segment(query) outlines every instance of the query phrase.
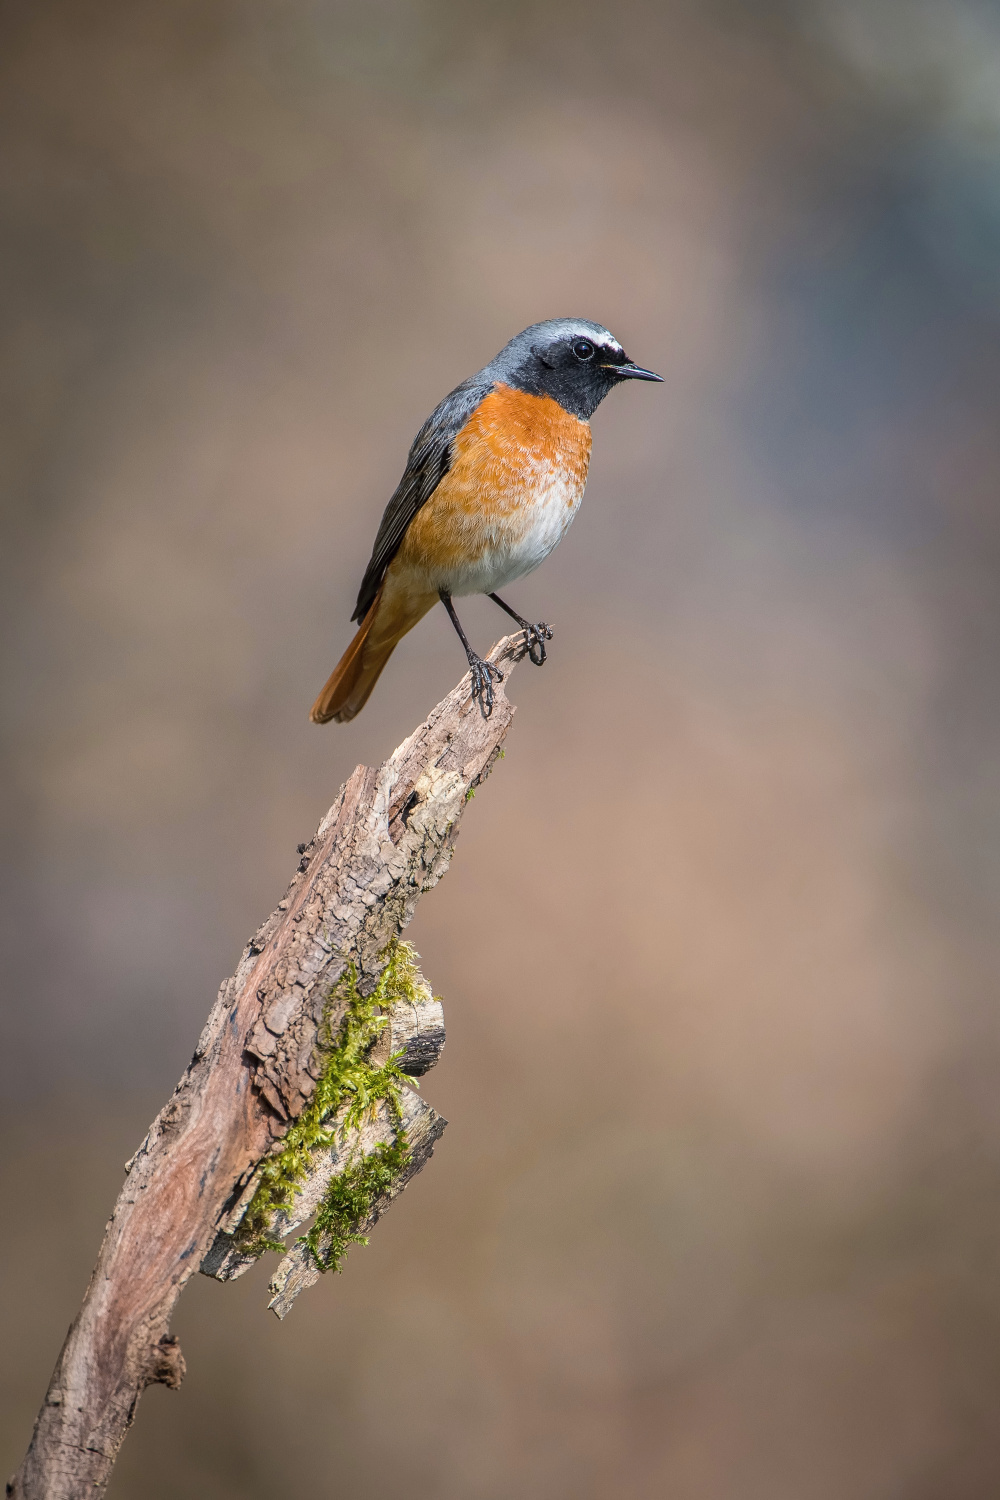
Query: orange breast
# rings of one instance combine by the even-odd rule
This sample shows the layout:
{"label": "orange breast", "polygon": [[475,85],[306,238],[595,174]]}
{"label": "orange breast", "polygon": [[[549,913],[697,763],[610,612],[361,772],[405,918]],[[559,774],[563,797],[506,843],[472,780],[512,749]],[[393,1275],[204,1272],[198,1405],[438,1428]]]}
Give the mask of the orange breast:
{"label": "orange breast", "polygon": [[590,425],[567,412],[551,397],[531,395],[499,383],[485,398],[453,442],[451,468],[409,526],[397,559],[404,568],[437,568],[472,560],[490,551],[515,549],[542,520],[541,512],[558,507],[565,515],[546,517],[545,526],[563,530],[579,504],[588,471],[591,448]]}

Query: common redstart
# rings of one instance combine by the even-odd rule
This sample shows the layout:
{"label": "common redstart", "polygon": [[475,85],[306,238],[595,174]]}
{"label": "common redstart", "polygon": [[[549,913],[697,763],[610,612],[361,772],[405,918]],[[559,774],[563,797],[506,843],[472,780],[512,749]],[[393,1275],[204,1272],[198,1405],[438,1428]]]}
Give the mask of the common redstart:
{"label": "common redstart", "polygon": [[465,381],[441,402],[415,437],[402,479],[385,509],[352,618],[360,628],[313,706],[310,717],[315,723],[350,720],[362,709],[397,642],[440,600],[444,604],[465,650],[471,674],[471,695],[487,718],[493,709],[493,681],[503,674],[473,651],[455,611],[453,598],[485,593],[522,627],[526,651],[537,666],[543,664],[552,631],[546,623],[529,624],[495,591],[535,569],[559,542],[579,508],[587,477],[591,448],[590,417],[607,394],[623,380],[662,381],[662,377],[633,363],[606,327],[583,320],[553,319],[530,326],[510,341],[482,370]]}

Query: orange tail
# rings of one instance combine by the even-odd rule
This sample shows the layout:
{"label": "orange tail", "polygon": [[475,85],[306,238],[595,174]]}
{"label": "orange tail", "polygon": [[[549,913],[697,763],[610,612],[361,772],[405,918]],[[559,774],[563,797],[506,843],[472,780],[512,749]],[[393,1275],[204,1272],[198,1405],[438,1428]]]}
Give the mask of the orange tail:
{"label": "orange tail", "polygon": [[420,602],[420,607],[402,610],[383,607],[383,589],[380,589],[354,638],[309,712],[311,721],[319,724],[334,720],[344,722],[356,716],[365,704],[393,650],[400,640],[435,602],[435,597]]}

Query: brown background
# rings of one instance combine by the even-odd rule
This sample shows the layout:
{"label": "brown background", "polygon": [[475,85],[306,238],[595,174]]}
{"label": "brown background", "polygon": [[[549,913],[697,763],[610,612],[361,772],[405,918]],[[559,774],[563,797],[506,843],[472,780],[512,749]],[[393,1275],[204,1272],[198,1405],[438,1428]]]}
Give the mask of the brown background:
{"label": "brown background", "polygon": [[[469,811],[454,866],[410,930],[448,1010],[449,1048],[424,1093],[452,1122],[433,1162],[373,1237],[279,1326],[264,1309],[266,1270],[228,1289],[196,1278],[176,1318],[191,1372],[180,1394],[149,1393],[113,1478],[114,1500],[407,1494],[422,1500],[985,1500],[1000,1493],[1000,1038],[996,1024],[1000,576],[1000,32],[995,11],[967,0],[832,0],[779,4],[249,0],[7,0],[0,15],[4,724],[2,1465],[15,1467],[130,1153],[186,1063],[217,985],[290,876],[295,853],[357,761],[378,762],[457,679],[464,661],[442,610],[404,642],[359,721],[319,731],[305,715],[340,650],[374,530],[414,431],[436,400],[529,321],[565,313],[602,320],[667,383],[619,390],[598,413],[588,500],[564,546],[510,598],[558,627],[546,670],[518,669],[507,757]],[[472,600],[462,614],[480,649],[503,630],[494,607]]]}

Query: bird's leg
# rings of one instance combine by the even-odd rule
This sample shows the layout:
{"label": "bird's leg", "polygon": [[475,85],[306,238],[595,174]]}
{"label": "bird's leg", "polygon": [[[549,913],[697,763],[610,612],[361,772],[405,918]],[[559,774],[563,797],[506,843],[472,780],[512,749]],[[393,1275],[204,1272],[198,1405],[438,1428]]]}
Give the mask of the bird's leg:
{"label": "bird's leg", "polygon": [[484,718],[489,719],[494,706],[493,677],[499,682],[503,682],[503,674],[499,668],[481,658],[472,648],[466,636],[453,605],[451,596],[442,590],[440,596],[466,652],[470,670],[473,700],[478,702]]}
{"label": "bird's leg", "polygon": [[529,623],[495,593],[491,593],[488,597],[499,606],[521,626],[525,636],[525,645],[529,658],[533,664],[540,666],[546,661],[546,652],[545,641],[552,639],[552,629],[544,622],[533,624]]}

